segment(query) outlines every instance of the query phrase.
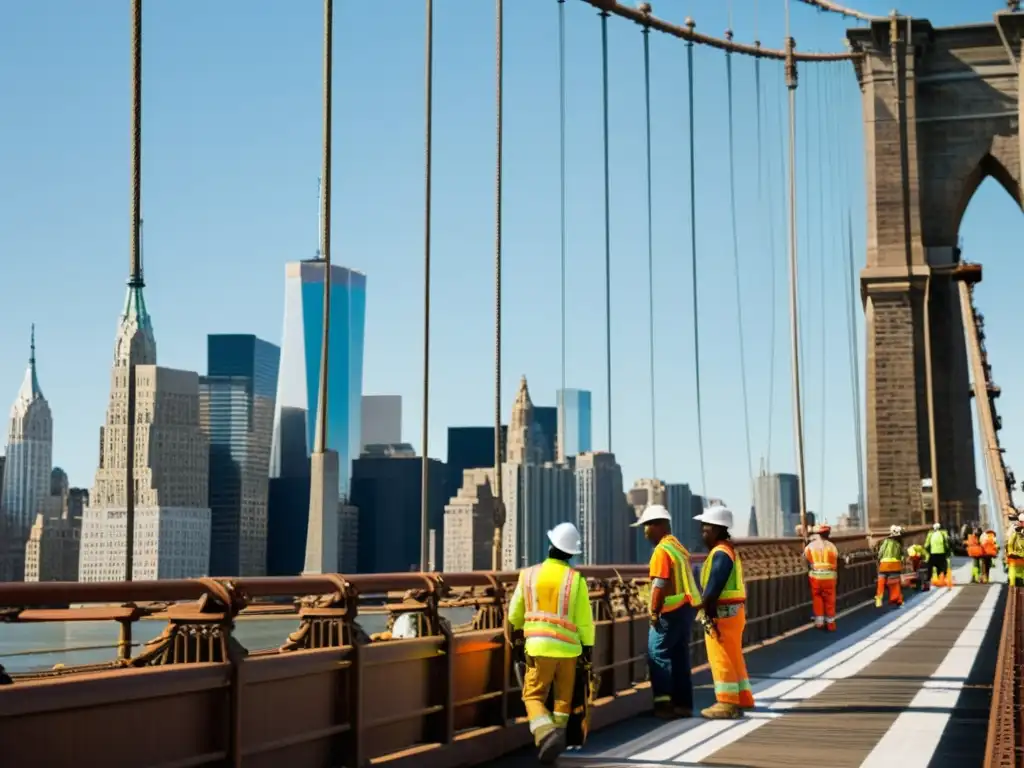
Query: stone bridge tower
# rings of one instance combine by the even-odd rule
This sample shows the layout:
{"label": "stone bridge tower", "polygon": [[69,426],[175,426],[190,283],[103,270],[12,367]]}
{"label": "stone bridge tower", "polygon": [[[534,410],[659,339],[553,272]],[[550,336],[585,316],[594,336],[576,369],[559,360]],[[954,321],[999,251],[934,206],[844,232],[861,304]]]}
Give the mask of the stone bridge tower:
{"label": "stone bridge tower", "polygon": [[943,521],[977,519],[978,499],[966,348],[957,291],[950,274],[959,259],[958,232],[965,209],[982,180],[991,175],[1021,204],[1020,76],[1024,14],[1003,12],[992,23],[936,29],[927,21],[893,17],[847,33],[853,51],[863,55],[853,60],[862,92],[867,203],[866,265],[860,276],[866,327],[867,516],[871,528],[926,522],[922,505],[921,480],[932,477]]}

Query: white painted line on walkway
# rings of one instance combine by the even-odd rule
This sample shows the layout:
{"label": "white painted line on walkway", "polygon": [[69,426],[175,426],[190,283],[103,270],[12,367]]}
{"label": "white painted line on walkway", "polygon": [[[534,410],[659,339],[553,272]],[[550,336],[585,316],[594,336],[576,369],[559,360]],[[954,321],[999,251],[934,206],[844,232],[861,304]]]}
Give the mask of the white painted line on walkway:
{"label": "white painted line on walkway", "polygon": [[862,764],[861,768],[884,768],[895,765],[905,768],[926,768],[931,762],[965,684],[975,664],[987,631],[994,614],[1001,587],[994,585],[985,588],[987,592],[980,606],[939,667],[923,685],[908,707],[908,711],[901,713]]}
{"label": "white painted line on walkway", "polygon": [[802,702],[824,691],[835,681],[855,675],[918,629],[924,626],[952,600],[955,594],[952,589],[935,590],[922,599],[919,604],[903,613],[890,614],[880,621],[873,623],[854,635],[857,639],[838,653],[831,647],[814,656],[827,655],[824,659],[809,665],[805,662],[791,665],[777,675],[792,678],[776,682],[771,681],[754,687],[755,698],[760,708],[741,721],[711,721],[694,726],[685,732],[658,745],[627,758],[631,761],[672,761],[678,763],[696,763],[743,737]]}

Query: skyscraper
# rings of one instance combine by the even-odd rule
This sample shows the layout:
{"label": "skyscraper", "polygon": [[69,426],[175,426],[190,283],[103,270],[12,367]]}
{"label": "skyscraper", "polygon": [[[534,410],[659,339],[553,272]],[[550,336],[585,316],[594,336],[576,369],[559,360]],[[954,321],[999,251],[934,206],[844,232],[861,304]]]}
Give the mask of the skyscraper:
{"label": "skyscraper", "polygon": [[[312,453],[315,433],[323,325],[324,261],[312,259],[286,264],[284,328],[273,431],[271,478],[294,476],[291,468],[301,467]],[[359,456],[361,444],[362,384],[366,301],[366,277],[361,272],[331,264],[331,317],[328,382],[327,448],[339,454],[339,492],[343,500],[348,498],[352,461]]]}
{"label": "skyscraper", "polygon": [[[470,427],[449,427],[447,439],[447,457],[448,495],[455,496],[464,483],[464,471],[468,469],[493,468],[495,464],[494,449],[494,426],[472,426]],[[503,425],[501,439],[502,452],[501,461],[505,459],[507,440],[507,426]]]}
{"label": "skyscraper", "polygon": [[361,436],[360,456],[368,445],[398,444],[402,442],[402,397],[398,395],[362,395]]}
{"label": "skyscraper", "polygon": [[49,406],[41,391],[36,368],[34,325],[31,334],[29,363],[23,380],[11,409],[6,447],[6,458],[0,503],[0,510],[6,523],[8,540],[6,554],[0,551],[0,559],[6,559],[5,575],[9,578],[21,580],[24,572],[24,547],[42,501],[49,495],[52,466],[52,418]]}
{"label": "skyscraper", "polygon": [[209,440],[209,501],[211,509],[211,551],[210,574],[216,576],[265,576],[267,564],[268,504],[268,479],[275,399],[280,358],[279,347],[251,335],[227,334],[208,336],[207,376],[200,379],[200,410],[202,427]]}
{"label": "skyscraper", "polygon": [[779,473],[767,474],[764,470],[755,478],[754,501],[757,531],[760,537],[775,538],[793,536],[799,523],[799,476],[792,474]]}
{"label": "skyscraper", "polygon": [[116,335],[109,402],[105,422],[100,431],[100,456],[94,484],[83,517],[79,577],[81,581],[121,580],[125,577],[127,500],[128,410],[130,379],[134,371],[135,415],[134,463],[135,510],[132,576],[135,580],[198,577],[209,572],[210,512],[208,501],[209,444],[201,429],[199,414],[199,376],[193,372],[158,367],[153,326],[145,304],[140,260],[133,263],[125,305]]}
{"label": "skyscraper", "polygon": [[558,460],[564,462],[567,457],[578,455],[592,450],[591,427],[592,423],[591,408],[591,394],[588,390],[566,389],[557,391],[556,395],[559,423],[559,430],[564,429],[564,434],[558,434]]}
{"label": "skyscraper", "polygon": [[54,468],[51,477],[50,493],[42,502],[25,548],[25,581],[73,581],[78,579],[81,525],[83,509],[89,495],[81,489],[70,488],[66,474],[61,468]]}
{"label": "skyscraper", "polygon": [[542,463],[555,461],[557,457],[558,427],[558,412],[556,407],[534,405],[533,411],[533,427],[537,430],[536,441],[539,450],[538,461]]}
{"label": "skyscraper", "polygon": [[[420,535],[422,459],[414,455],[397,454],[389,456],[365,456],[354,461],[351,503],[359,510],[358,533],[358,573],[420,571]],[[442,462],[432,459],[428,463],[428,528],[435,530],[439,548],[443,547],[444,508],[445,504],[444,467]]]}
{"label": "skyscraper", "polygon": [[444,514],[444,544],[443,567],[446,572],[458,572],[491,569],[492,545],[494,525],[494,505],[495,501],[491,484],[494,469],[478,468],[465,470],[463,484],[445,507]]}
{"label": "skyscraper", "polygon": [[578,519],[577,524],[582,537],[583,551],[580,562],[590,565],[624,563],[632,561],[635,552],[634,539],[629,524],[635,520],[632,510],[628,505],[623,489],[622,473],[614,454],[606,452],[586,452],[576,456],[575,472]]}

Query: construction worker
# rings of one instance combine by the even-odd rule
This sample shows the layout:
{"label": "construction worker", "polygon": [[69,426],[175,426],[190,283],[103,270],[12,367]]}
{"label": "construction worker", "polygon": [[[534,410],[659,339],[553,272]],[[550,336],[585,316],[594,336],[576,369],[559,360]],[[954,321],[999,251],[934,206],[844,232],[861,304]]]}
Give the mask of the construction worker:
{"label": "construction worker", "polygon": [[654,547],[650,563],[651,592],[650,601],[650,627],[648,637],[648,663],[656,716],[666,719],[692,717],[693,696],[689,647],[695,615],[702,602],[694,577],[690,554],[671,532],[670,514],[663,505],[651,505],[646,508],[633,527],[643,527],[645,537]]}
{"label": "construction worker", "polygon": [[965,546],[968,557],[972,558],[972,568],[971,583],[982,583],[982,566],[983,550],[980,539],[982,531],[978,528],[970,531],[965,540]]}
{"label": "construction worker", "polygon": [[902,569],[904,550],[902,540],[903,532],[901,527],[897,525],[892,525],[889,536],[882,541],[878,550],[878,572],[875,601],[876,607],[881,608],[882,600],[887,585],[889,602],[895,606],[903,606],[902,585]]}
{"label": "construction worker", "polygon": [[950,561],[951,547],[948,532],[942,529],[941,523],[934,523],[933,530],[928,533],[924,545],[925,549],[929,551],[929,568],[931,576],[931,582],[933,586],[953,586]]}
{"label": "construction worker", "polygon": [[1024,513],[1020,513],[1017,520],[1009,532],[1005,553],[1008,577],[1008,583],[1012,586],[1024,586]]}
{"label": "construction worker", "polygon": [[[579,660],[590,663],[595,636],[592,610],[587,586],[583,577],[569,565],[570,558],[582,552],[580,532],[570,523],[560,523],[547,533],[551,545],[546,561],[522,571],[508,608],[508,620],[515,633],[520,633],[525,640],[526,670],[521,694],[541,764],[551,764],[566,747],[565,728],[569,720]],[[554,713],[548,711],[546,704],[553,687]]]}
{"label": "construction worker", "polygon": [[836,597],[838,562],[838,548],[830,541],[831,527],[824,523],[814,528],[810,542],[805,548],[804,555],[810,566],[809,578],[815,627],[820,630],[836,631]]}
{"label": "construction worker", "polygon": [[907,553],[918,591],[924,591],[929,584],[929,580],[927,567],[922,568],[922,564],[927,563],[928,554],[924,547],[920,544],[915,543],[907,547]]}
{"label": "construction worker", "polygon": [[999,547],[996,532],[990,529],[984,532],[980,538],[983,553],[982,558],[982,583],[989,583],[991,576],[991,570],[993,562],[998,555]]}
{"label": "construction worker", "polygon": [[714,682],[716,704],[702,711],[703,717],[711,719],[735,719],[741,717],[744,709],[754,708],[754,698],[743,655],[743,634],[746,622],[745,607],[745,590],[741,560],[731,541],[729,532],[734,522],[732,511],[723,506],[712,506],[693,519],[702,522],[702,538],[709,552],[701,571],[701,589],[703,597],[703,607],[700,620],[705,632],[707,656]]}

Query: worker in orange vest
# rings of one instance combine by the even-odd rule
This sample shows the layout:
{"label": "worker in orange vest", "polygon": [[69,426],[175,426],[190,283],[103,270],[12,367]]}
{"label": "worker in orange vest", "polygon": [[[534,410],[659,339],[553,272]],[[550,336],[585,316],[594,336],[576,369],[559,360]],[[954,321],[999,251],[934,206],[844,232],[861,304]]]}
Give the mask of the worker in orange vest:
{"label": "worker in orange vest", "polygon": [[996,534],[993,530],[987,530],[981,535],[980,540],[983,552],[982,559],[982,583],[989,583],[992,564],[998,555],[999,547]]}
{"label": "worker in orange vest", "polygon": [[811,540],[804,550],[804,556],[810,565],[809,578],[815,627],[820,630],[835,631],[836,596],[838,561],[838,549],[830,540],[831,527],[824,523],[814,528]]}
{"label": "worker in orange vest", "polygon": [[967,536],[965,544],[968,557],[972,558],[973,562],[972,569],[971,583],[982,583],[982,565],[983,549],[980,542],[981,530],[976,528]]}

